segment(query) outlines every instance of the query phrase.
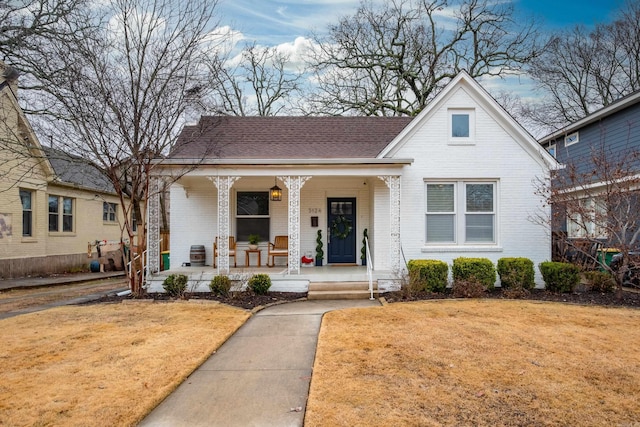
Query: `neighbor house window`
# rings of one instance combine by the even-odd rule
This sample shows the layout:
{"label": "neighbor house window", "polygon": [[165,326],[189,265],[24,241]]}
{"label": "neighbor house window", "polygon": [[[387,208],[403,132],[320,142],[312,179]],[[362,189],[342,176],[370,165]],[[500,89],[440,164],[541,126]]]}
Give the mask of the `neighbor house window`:
{"label": "neighbor house window", "polygon": [[117,206],[115,203],[103,202],[103,221],[106,222],[115,222],[117,221],[117,217],[116,213],[117,211]]}
{"label": "neighbor house window", "polygon": [[33,195],[32,191],[20,189],[19,193],[21,201],[23,214],[22,217],[22,236],[28,237],[33,235],[33,211],[32,209]]}
{"label": "neighbor house window", "polygon": [[605,227],[607,220],[607,208],[606,201],[601,198],[589,198],[578,201],[575,208],[571,209],[567,217],[567,233],[569,238],[582,238],[603,239],[607,237],[607,231]]}
{"label": "neighbor house window", "polygon": [[564,140],[565,142],[565,146],[569,146],[571,145],[579,142],[579,133],[577,132],[576,132],[566,135]]}
{"label": "neighbor house window", "polygon": [[470,109],[449,109],[449,141],[454,143],[458,142],[465,143],[472,142],[474,135],[474,111]]}
{"label": "neighbor house window", "polygon": [[555,159],[556,155],[556,144],[554,143],[555,144],[550,144],[547,149],[547,150]]}
{"label": "neighbor house window", "polygon": [[48,198],[48,203],[49,207],[48,209],[49,215],[48,222],[50,232],[57,232],[61,230],[64,232],[73,232],[73,211],[74,199],[70,198],[50,195]]}
{"label": "neighbor house window", "polygon": [[238,241],[248,241],[249,234],[258,234],[263,242],[270,239],[269,192],[237,192],[236,217],[236,232]]}
{"label": "neighbor house window", "polygon": [[458,181],[454,182],[426,183],[426,243],[431,244],[458,244],[491,243],[495,243],[496,205],[496,182],[475,182]]}

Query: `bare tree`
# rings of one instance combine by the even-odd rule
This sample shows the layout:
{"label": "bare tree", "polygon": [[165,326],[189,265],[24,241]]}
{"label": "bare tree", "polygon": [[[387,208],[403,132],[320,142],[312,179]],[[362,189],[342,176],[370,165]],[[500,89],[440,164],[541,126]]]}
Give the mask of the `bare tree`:
{"label": "bare tree", "polygon": [[[640,177],[637,173],[640,162],[640,151],[632,149],[613,150],[603,142],[593,146],[587,158],[578,158],[568,161],[565,168],[557,171],[550,184],[539,187],[553,208],[550,220],[553,229],[558,230],[561,224],[566,223],[567,233],[556,233],[556,244],[568,249],[588,264],[597,266],[612,274],[617,284],[617,295],[621,298],[624,279],[633,264],[631,253],[637,250],[640,243],[640,211],[638,205],[640,198]],[[614,270],[594,248],[615,248],[622,256],[618,269]]]}
{"label": "bare tree", "polygon": [[[31,85],[26,87],[38,95],[31,97],[30,111],[45,113],[47,121],[40,120],[41,134],[50,135],[58,148],[89,159],[106,172],[118,195],[124,214],[123,232],[135,250],[130,287],[135,294],[142,291],[142,270],[140,255],[146,250],[146,202],[151,195],[149,181],[154,159],[164,156],[175,143],[187,106],[199,97],[206,81],[204,57],[212,51],[206,35],[211,28],[217,2],[208,0],[181,2],[165,0],[113,0],[84,11],[84,19],[74,27],[71,39],[48,38],[27,56],[23,56],[20,65],[30,78]],[[92,23],[90,31],[82,23],[88,21]]]}
{"label": "bare tree", "polygon": [[572,122],[576,121],[598,109],[603,107],[628,94],[640,89],[640,2],[628,2],[611,24],[599,24],[591,31],[579,26],[569,31],[563,31],[551,37],[542,55],[534,59],[531,64],[530,72],[540,88],[548,94],[542,103],[531,107],[530,112],[540,125],[550,132]]}
{"label": "bare tree", "polygon": [[[0,2],[0,52],[6,62],[14,63],[16,57],[34,48],[44,39],[63,39],[69,37],[75,29],[65,24],[70,20],[75,20],[76,11],[86,5],[86,0],[17,0]],[[79,21],[83,27],[89,26],[90,22]]]}
{"label": "bare tree", "polygon": [[313,112],[336,114],[348,112],[367,115],[413,115],[421,111],[442,87],[460,71],[464,69],[472,76],[501,76],[507,73],[520,71],[525,63],[537,54],[537,31],[534,23],[515,22],[512,3],[481,0],[448,1],[444,0],[393,0],[378,7],[365,0],[354,15],[343,18],[338,24],[330,26],[327,37],[314,36],[319,47],[308,61],[316,71],[319,88],[312,105]]}
{"label": "bare tree", "polygon": [[[296,97],[300,94],[303,72],[292,69],[289,55],[279,51],[277,47],[263,47],[253,43],[245,47],[237,58],[229,58],[210,62],[212,80],[210,84],[213,92],[213,102],[220,113],[241,116],[255,115],[260,116],[272,116],[292,110]],[[230,65],[237,61],[235,65]]]}

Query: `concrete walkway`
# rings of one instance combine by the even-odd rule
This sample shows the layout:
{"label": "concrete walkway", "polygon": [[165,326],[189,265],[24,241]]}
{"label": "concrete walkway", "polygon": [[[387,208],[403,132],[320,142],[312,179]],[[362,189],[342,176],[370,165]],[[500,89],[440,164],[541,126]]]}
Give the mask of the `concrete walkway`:
{"label": "concrete walkway", "polygon": [[319,300],[289,303],[271,307],[257,313],[244,325],[166,399],[144,419],[140,426],[243,426],[278,427],[302,426],[322,316],[325,312],[344,308],[377,306],[379,301],[358,300],[323,301]]}

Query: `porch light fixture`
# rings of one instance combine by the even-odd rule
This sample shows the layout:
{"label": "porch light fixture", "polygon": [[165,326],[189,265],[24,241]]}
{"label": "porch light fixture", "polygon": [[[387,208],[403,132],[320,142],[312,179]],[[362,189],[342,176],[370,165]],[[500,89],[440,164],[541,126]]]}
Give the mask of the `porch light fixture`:
{"label": "porch light fixture", "polygon": [[273,201],[281,201],[282,199],[282,192],[281,188],[277,186],[277,182],[275,177],[274,179],[274,186],[270,188],[270,199]]}

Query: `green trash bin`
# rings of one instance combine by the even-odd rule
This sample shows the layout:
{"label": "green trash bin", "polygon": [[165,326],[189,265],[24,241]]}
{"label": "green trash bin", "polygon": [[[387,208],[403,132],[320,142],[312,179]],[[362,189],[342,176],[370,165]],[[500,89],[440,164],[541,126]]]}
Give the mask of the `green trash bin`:
{"label": "green trash bin", "polygon": [[170,251],[163,251],[165,252],[161,252],[162,263],[163,267],[162,270],[169,270],[170,268]]}
{"label": "green trash bin", "polygon": [[[598,251],[598,263],[602,263],[604,259],[604,263],[606,266],[610,266],[613,256],[619,253],[619,249],[615,248],[602,248],[602,249]],[[605,269],[601,267],[600,266],[600,271],[605,271]]]}

